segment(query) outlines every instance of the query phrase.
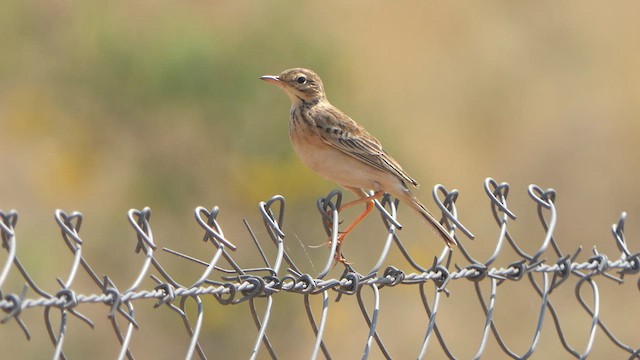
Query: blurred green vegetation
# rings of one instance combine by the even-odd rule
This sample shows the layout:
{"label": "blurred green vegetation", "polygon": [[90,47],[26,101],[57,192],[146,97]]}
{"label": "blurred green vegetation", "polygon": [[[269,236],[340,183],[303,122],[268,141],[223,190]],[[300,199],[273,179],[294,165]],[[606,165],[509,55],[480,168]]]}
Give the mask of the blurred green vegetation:
{"label": "blurred green vegetation", "polygon": [[[580,244],[615,253],[608,229],[623,209],[630,213],[628,231],[637,236],[640,190],[635,184],[640,171],[640,86],[637,2],[626,1],[615,5],[594,2],[476,3],[371,3],[227,2],[28,1],[6,0],[0,7],[0,142],[4,168],[0,177],[0,208],[20,211],[18,253],[36,278],[54,292],[56,286],[53,275],[65,277],[70,261],[52,221],[53,209],[81,210],[86,217],[83,229],[89,259],[99,270],[127,284],[142,260],[133,253],[135,238],[124,217],[128,208],[152,207],[152,224],[159,244],[206,259],[212,251],[202,244],[191,212],[197,206],[220,206],[226,237],[250,249],[250,240],[240,220],[246,217],[260,231],[256,203],[278,193],[287,197],[287,245],[309,272],[322,265],[326,250],[305,247],[325,242],[314,201],[336,187],[303,167],[291,150],[287,133],[289,101],[281,91],[259,81],[257,77],[295,66],[311,67],[323,77],[331,101],[373,132],[423,186],[416,194],[430,205],[430,189],[436,182],[460,190],[460,217],[480,238],[470,246],[476,254],[489,254],[497,234],[481,185],[487,175],[512,184],[511,203],[520,220],[513,225],[515,235],[534,250],[543,235],[525,190],[529,182],[557,189],[560,220],[557,237],[569,252]],[[244,358],[255,334],[246,307],[223,308],[211,304],[204,336],[223,357]],[[182,326],[146,309],[134,354],[152,354],[144,339],[159,339],[175,347],[165,358],[180,357],[187,340],[177,336]],[[357,264],[367,265],[375,257],[381,230],[377,219],[368,219],[370,225],[357,230],[345,250]],[[439,246],[414,215],[402,212],[403,234],[421,261],[429,261]],[[301,312],[300,298],[282,296],[277,303],[284,308],[270,328],[275,338],[291,336],[291,329],[311,333],[300,312],[286,316],[289,306]],[[40,358],[52,353],[46,334],[34,331],[33,356],[25,354],[20,333],[3,325],[0,330],[16,338],[5,352]],[[165,263],[179,264],[172,270],[187,283],[200,270],[165,255]],[[333,319],[335,344],[345,343],[342,337],[357,325],[340,317]],[[70,354],[87,350],[90,333],[68,338]],[[114,358],[117,343],[107,327],[101,330],[112,342],[104,345],[104,358]],[[245,264],[256,265],[257,255],[248,250],[237,255]],[[416,294],[405,292],[389,300],[398,303],[415,300]],[[472,317],[477,309],[451,314],[452,328],[457,318]],[[514,341],[526,343],[530,333],[514,331]],[[27,322],[31,330],[42,326],[40,317]],[[294,359],[301,349],[292,347],[284,357]],[[353,315],[347,308],[333,308],[345,317]],[[17,277],[10,283],[19,290],[22,281]],[[171,322],[173,330],[152,326]],[[362,349],[344,350],[355,357]],[[411,351],[396,344],[396,352]],[[96,322],[104,313],[96,310]]]}

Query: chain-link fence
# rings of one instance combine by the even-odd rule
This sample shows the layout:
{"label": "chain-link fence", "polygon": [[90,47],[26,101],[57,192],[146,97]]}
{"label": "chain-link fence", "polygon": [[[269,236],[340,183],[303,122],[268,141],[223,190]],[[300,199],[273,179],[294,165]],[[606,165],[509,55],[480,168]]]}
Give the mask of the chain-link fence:
{"label": "chain-link fence", "polygon": [[[118,358],[135,358],[130,345],[133,336],[145,337],[144,332],[134,332],[139,326],[134,310],[141,300],[155,301],[155,307],[169,307],[182,319],[188,338],[184,358],[206,358],[201,336],[205,311],[204,299],[211,296],[226,307],[247,302],[256,328],[244,331],[255,336],[252,349],[246,349],[246,357],[278,357],[278,348],[267,335],[274,305],[281,293],[298,294],[303,300],[313,341],[302,345],[308,350],[298,358],[341,357],[340,348],[332,348],[326,341],[329,309],[346,297],[356,297],[361,313],[348,321],[361,321],[368,328],[368,335],[349,344],[362,349],[362,358],[382,356],[394,358],[378,328],[380,314],[386,310],[380,304],[381,292],[393,292],[397,285],[414,286],[418,291],[422,308],[405,310],[426,314],[420,345],[413,349],[414,357],[425,358],[432,347],[439,347],[442,355],[452,359],[459,356],[447,341],[446,326],[437,316],[444,302],[457,294],[448,290],[456,280],[475,288],[476,297],[465,300],[478,304],[483,313],[483,326],[473,328],[473,358],[481,358],[490,342],[495,342],[506,358],[528,358],[544,346],[540,341],[543,329],[555,332],[562,346],[558,351],[558,357],[587,358],[601,338],[627,358],[640,358],[640,350],[635,325],[613,332],[602,315],[599,283],[607,280],[622,283],[626,276],[633,276],[636,282],[640,268],[640,253],[630,250],[624,236],[625,212],[612,227],[613,240],[622,254],[614,260],[596,250],[589,256],[581,256],[581,248],[567,252],[554,238],[557,219],[554,189],[544,190],[533,184],[527,190],[535,204],[545,235],[535,253],[526,253],[511,234],[508,225],[516,217],[507,204],[509,185],[488,178],[484,184],[494,218],[499,228],[499,235],[488,258],[478,260],[464,245],[475,236],[459,222],[456,206],[457,193],[437,184],[433,191],[434,199],[441,211],[443,222],[461,243],[454,251],[460,253],[465,263],[453,263],[451,250],[445,247],[428,266],[422,265],[412,257],[398,235],[401,226],[396,217],[397,204],[386,196],[376,204],[386,228],[384,247],[373,267],[364,271],[349,264],[335,264],[337,243],[332,242],[324,267],[318,274],[303,273],[286,248],[283,227],[285,199],[278,195],[258,205],[269,240],[259,240],[251,226],[244,222],[264,266],[251,268],[242,268],[232,255],[237,246],[226,237],[217,220],[219,209],[195,208],[195,219],[204,232],[204,240],[213,245],[214,252],[208,262],[167,249],[163,249],[186,260],[203,264],[205,269],[197,280],[188,284],[177,282],[159,262],[150,220],[150,208],[128,211],[128,219],[137,236],[136,252],[145,257],[134,282],[125,290],[120,290],[109,276],[99,276],[83,256],[83,240],[80,233],[83,217],[79,212],[67,213],[57,209],[55,217],[65,243],[73,254],[73,263],[67,279],[58,279],[60,290],[52,294],[39,287],[19,260],[19,233],[16,229],[18,215],[16,211],[0,212],[2,244],[7,253],[0,275],[0,308],[5,311],[2,332],[14,331],[5,324],[14,321],[29,340],[29,328],[40,324],[26,324],[21,316],[35,309],[44,309],[44,324],[53,345],[53,359],[66,358],[64,348],[72,316],[91,326],[96,319],[90,319],[81,312],[88,303],[105,304],[105,313],[121,346]],[[494,316],[499,297],[498,287],[503,284],[526,279],[537,296],[531,300],[536,320],[532,337],[525,351],[510,348],[508,332],[500,331]],[[567,328],[572,325],[561,321],[553,298],[554,290],[571,285],[583,313],[591,320],[580,348],[566,336]],[[317,203],[328,236],[335,240],[339,234],[341,193],[335,190]],[[74,286],[74,281],[80,272],[88,274],[96,286],[94,294],[82,295]],[[2,287],[9,274],[17,271],[26,283],[22,290],[12,292]],[[494,267],[497,256],[508,247],[512,248],[520,260],[503,267]],[[389,252],[394,245],[402,255],[409,270],[387,265]],[[327,276],[335,266],[345,266],[342,276],[334,278]],[[196,303],[196,316],[187,316],[187,299]],[[143,280],[149,277],[158,284],[152,289],[142,289]],[[267,257],[264,246],[275,246],[275,260]],[[53,326],[52,309],[60,313],[59,326]],[[312,297],[321,298],[322,307],[313,310]],[[639,312],[627,314],[630,323],[636,323]],[[621,336],[636,338],[636,344],[623,343]],[[362,295],[372,293],[373,303],[369,306]],[[522,321],[517,315],[512,322]],[[465,331],[456,330],[458,337]],[[329,300],[334,293],[336,302]]]}

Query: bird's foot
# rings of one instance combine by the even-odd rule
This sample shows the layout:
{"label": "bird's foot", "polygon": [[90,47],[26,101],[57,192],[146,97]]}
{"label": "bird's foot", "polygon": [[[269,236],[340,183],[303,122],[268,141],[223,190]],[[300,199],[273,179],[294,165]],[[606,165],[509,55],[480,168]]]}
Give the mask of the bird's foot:
{"label": "bird's foot", "polygon": [[[334,255],[334,261],[335,259],[334,265],[340,263],[341,263],[347,266],[352,264],[346,260],[343,256],[341,249],[342,243],[347,234],[346,232],[340,232],[336,240],[337,240],[337,242],[336,251]],[[331,239],[329,239],[329,245],[331,245]]]}

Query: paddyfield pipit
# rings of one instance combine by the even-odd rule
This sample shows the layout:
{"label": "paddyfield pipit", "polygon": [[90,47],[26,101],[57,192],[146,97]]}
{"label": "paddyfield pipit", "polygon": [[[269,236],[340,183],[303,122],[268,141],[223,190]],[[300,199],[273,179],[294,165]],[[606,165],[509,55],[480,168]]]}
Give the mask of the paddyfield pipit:
{"label": "paddyfield pipit", "polygon": [[[417,182],[405,172],[399,164],[382,148],[381,143],[364,128],[328,101],[322,81],[315,72],[302,68],[292,68],[284,71],[277,76],[267,75],[260,78],[281,87],[290,98],[289,134],[294,150],[305,165],[324,177],[339,184],[357,195],[360,199],[344,205],[339,210],[358,203],[366,203],[366,210],[356,218],[338,238],[339,245],[348,233],[373,209],[374,204],[373,200],[387,193],[403,201],[420,214],[423,219],[439,234],[449,247],[456,245],[456,241],[410,191],[407,185],[420,186]],[[370,196],[365,190],[373,190],[374,194]],[[337,257],[341,256],[339,247]]]}

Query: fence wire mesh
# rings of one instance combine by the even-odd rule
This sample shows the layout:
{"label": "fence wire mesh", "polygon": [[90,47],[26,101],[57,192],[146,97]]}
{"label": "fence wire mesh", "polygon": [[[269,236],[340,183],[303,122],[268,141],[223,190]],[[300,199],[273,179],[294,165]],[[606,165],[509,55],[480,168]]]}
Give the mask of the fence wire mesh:
{"label": "fence wire mesh", "polygon": [[[456,206],[458,192],[436,184],[432,195],[442,214],[441,220],[461,244],[454,251],[461,254],[466,264],[452,263],[452,251],[445,247],[427,267],[414,260],[398,235],[401,225],[396,217],[397,203],[386,196],[376,204],[386,229],[384,246],[375,265],[364,272],[347,263],[340,277],[331,278],[327,276],[335,265],[336,239],[339,233],[341,193],[336,190],[317,202],[327,235],[333,239],[324,268],[317,274],[303,273],[286,250],[283,226],[285,199],[278,195],[258,205],[269,240],[260,242],[250,224],[245,223],[264,266],[243,269],[231,254],[238,248],[224,233],[217,220],[219,208],[195,208],[195,220],[204,231],[204,241],[210,243],[214,250],[210,260],[205,261],[164,248],[184,261],[193,261],[204,265],[204,270],[198,279],[189,284],[179,283],[165,269],[156,256],[158,249],[152,231],[149,208],[129,210],[128,218],[137,238],[135,251],[143,255],[139,271],[132,285],[121,291],[109,276],[99,276],[83,256],[83,239],[79,233],[84,216],[78,212],[55,211],[55,218],[63,239],[73,256],[73,263],[66,279],[57,279],[60,289],[54,293],[47,292],[37,285],[18,258],[17,211],[0,212],[0,231],[6,255],[0,276],[0,307],[6,314],[0,321],[9,332],[6,323],[14,322],[27,338],[32,337],[29,328],[21,316],[35,309],[44,309],[44,325],[53,345],[52,359],[66,358],[64,350],[72,316],[92,327],[94,320],[82,314],[83,306],[102,303],[120,346],[117,358],[135,358],[130,344],[139,326],[134,310],[141,300],[152,300],[155,308],[170,308],[180,317],[189,340],[185,347],[185,358],[206,358],[201,336],[205,306],[203,300],[210,296],[226,307],[247,302],[255,325],[253,347],[245,352],[248,358],[267,357],[278,358],[278,350],[267,334],[274,304],[280,293],[298,294],[302,298],[313,338],[299,358],[340,357],[340,349],[334,349],[326,342],[327,316],[332,305],[348,296],[356,297],[368,335],[349,344],[362,348],[362,358],[373,356],[394,357],[378,331],[381,291],[392,291],[398,284],[418,287],[422,309],[406,309],[426,313],[428,321],[423,324],[420,346],[413,350],[416,358],[424,358],[431,347],[439,347],[446,358],[457,359],[456,351],[447,342],[443,324],[437,316],[443,303],[457,294],[448,290],[455,281],[464,281],[475,289],[476,298],[466,300],[479,304],[485,321],[477,333],[463,335],[479,340],[472,357],[480,359],[490,341],[495,341],[507,358],[529,358],[542,347],[540,340],[543,329],[554,329],[565,353],[559,357],[586,358],[591,354],[597,339],[604,339],[628,357],[640,359],[639,343],[627,344],[610,328],[602,317],[599,282],[610,280],[619,283],[634,275],[639,287],[640,253],[630,250],[624,236],[625,212],[611,228],[613,239],[621,254],[615,261],[593,248],[591,256],[580,256],[581,248],[566,253],[554,237],[557,220],[554,190],[530,185],[527,192],[537,207],[538,218],[546,234],[535,253],[526,253],[511,234],[507,225],[517,218],[507,204],[509,185],[487,178],[484,186],[499,233],[490,256],[485,259],[474,258],[464,245],[475,236],[459,221]],[[500,332],[494,317],[500,284],[526,279],[537,295],[534,311],[537,319],[533,335],[526,351],[512,350],[507,332]],[[579,348],[566,337],[566,328],[572,325],[561,321],[552,295],[560,286],[573,286],[575,297],[590,321],[585,344]],[[86,296],[74,289],[74,281],[80,272],[88,274],[96,286],[95,293]],[[394,244],[405,259],[409,270],[384,265]],[[509,246],[521,259],[503,267],[493,266],[499,254]],[[16,271],[26,284],[21,290],[12,292],[2,288],[10,273]],[[264,250],[265,243],[276,248],[276,259],[269,259]],[[196,316],[188,316],[187,300],[192,300],[196,306]],[[142,289],[143,280],[150,278],[158,285],[152,289]],[[321,308],[313,310],[311,297],[321,298]],[[365,291],[373,298],[371,306],[362,298]],[[59,320],[52,320],[54,309],[59,313]],[[488,283],[488,295],[480,286]],[[553,327],[542,327],[549,320]],[[333,293],[336,301],[329,301]],[[521,321],[514,315],[513,322]],[[627,315],[637,318],[637,313]]]}

